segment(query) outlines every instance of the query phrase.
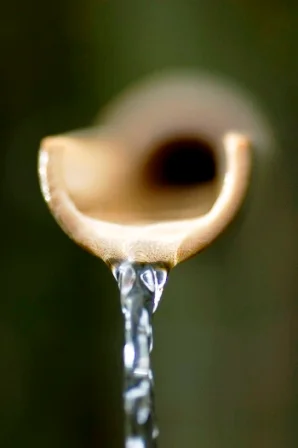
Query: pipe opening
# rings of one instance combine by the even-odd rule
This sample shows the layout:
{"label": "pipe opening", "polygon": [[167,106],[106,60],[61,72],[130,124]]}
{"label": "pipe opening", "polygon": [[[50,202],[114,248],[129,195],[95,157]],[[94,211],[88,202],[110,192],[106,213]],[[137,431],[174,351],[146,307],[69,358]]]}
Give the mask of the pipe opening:
{"label": "pipe opening", "polygon": [[188,188],[210,183],[214,181],[217,175],[217,166],[214,148],[210,143],[203,139],[189,136],[183,136],[174,139],[165,141],[158,145],[145,168],[147,181],[149,185],[154,187],[179,188]]}
{"label": "pipe opening", "polygon": [[131,224],[136,225],[166,221],[193,218],[204,215],[211,209],[217,198],[222,185],[222,174],[221,151],[216,145],[196,136],[186,134],[168,138],[164,140],[158,139],[154,145],[151,141],[150,147],[141,147],[139,153],[125,152],[120,145],[105,142],[73,140],[65,149],[62,170],[67,191],[76,208],[82,213],[90,217],[104,221],[123,224]]}

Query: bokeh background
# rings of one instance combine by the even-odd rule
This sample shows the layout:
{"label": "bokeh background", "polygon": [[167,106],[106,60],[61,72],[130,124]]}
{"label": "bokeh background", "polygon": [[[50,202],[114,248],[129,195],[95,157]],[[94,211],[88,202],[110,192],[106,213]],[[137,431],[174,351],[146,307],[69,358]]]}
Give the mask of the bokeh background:
{"label": "bokeh background", "polygon": [[216,448],[290,448],[298,445],[297,298],[297,222],[298,186],[297,176],[298,106],[298,3],[281,1],[187,0],[117,0],[103,1],[53,0],[49,2],[12,0],[1,5],[0,27],[1,69],[1,247],[0,356],[0,447],[60,448],[123,447],[121,385],[122,322],[116,283],[102,262],[85,253],[65,236],[51,217],[39,191],[36,170],[38,143],[43,136],[88,125],[103,105],[128,84],[155,70],[174,67],[195,67],[228,77],[249,91],[263,108],[275,134],[275,150],[270,154],[264,171],[260,168],[251,189],[247,207],[211,248],[172,272],[161,304],[154,320],[155,334],[154,362],[158,418],[161,429],[160,446],[167,448],[193,447]]}

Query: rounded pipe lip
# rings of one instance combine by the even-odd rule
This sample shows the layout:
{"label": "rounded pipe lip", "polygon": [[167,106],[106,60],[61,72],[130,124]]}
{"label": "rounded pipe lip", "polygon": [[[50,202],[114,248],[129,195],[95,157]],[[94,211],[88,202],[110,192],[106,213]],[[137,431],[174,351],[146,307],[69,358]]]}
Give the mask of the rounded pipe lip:
{"label": "rounded pipe lip", "polygon": [[209,212],[197,218],[185,219],[143,225],[117,224],[92,218],[83,214],[78,210],[66,191],[61,171],[63,154],[66,145],[70,143],[73,137],[62,136],[46,138],[42,143],[39,156],[39,174],[41,189],[52,213],[65,232],[78,244],[108,263],[112,260],[122,260],[126,259],[144,262],[160,262],[172,267],[202,250],[213,241],[233,218],[244,197],[248,182],[250,170],[250,146],[246,137],[236,133],[228,133],[223,140],[223,144],[227,166],[221,190],[213,206]]}

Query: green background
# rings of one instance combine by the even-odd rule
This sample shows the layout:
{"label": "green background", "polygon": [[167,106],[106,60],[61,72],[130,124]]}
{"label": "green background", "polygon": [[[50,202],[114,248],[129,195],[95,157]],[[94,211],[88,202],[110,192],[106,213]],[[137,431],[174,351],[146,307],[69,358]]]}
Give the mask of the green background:
{"label": "green background", "polygon": [[298,397],[297,352],[298,331],[297,286],[297,227],[298,55],[298,4],[283,1],[263,2],[252,0],[235,1],[119,0],[102,1],[54,0],[47,2],[15,0],[2,4],[0,17],[1,73],[1,215],[0,390],[0,446],[40,448],[123,447],[121,388],[122,384],[121,365],[122,323],[116,282],[102,262],[85,253],[64,235],[50,215],[39,191],[36,171],[38,143],[43,136],[88,125],[102,106],[126,85],[155,70],[174,67],[195,67],[228,77],[252,93],[264,110],[275,133],[276,150],[268,154],[265,165],[256,166],[248,205],[225,233],[206,252],[173,270],[154,321],[155,331],[154,363],[158,418],[161,429],[160,446],[169,448],[192,447],[217,448],[289,448],[298,445],[297,414]]}

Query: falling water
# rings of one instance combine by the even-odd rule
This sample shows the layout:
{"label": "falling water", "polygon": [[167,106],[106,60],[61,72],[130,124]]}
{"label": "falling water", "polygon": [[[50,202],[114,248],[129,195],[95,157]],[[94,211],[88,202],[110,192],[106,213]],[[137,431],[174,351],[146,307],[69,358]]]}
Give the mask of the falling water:
{"label": "falling water", "polygon": [[152,316],[157,308],[167,277],[167,270],[159,265],[153,265],[137,263],[133,263],[126,261],[113,268],[114,275],[118,282],[121,296],[121,305],[124,318],[125,339],[123,352],[124,374],[124,388],[123,395],[125,415],[125,427],[126,441],[125,448],[151,448],[156,447],[156,439],[159,433],[155,417],[153,376],[151,366],[150,353],[153,347],[152,330]]}

